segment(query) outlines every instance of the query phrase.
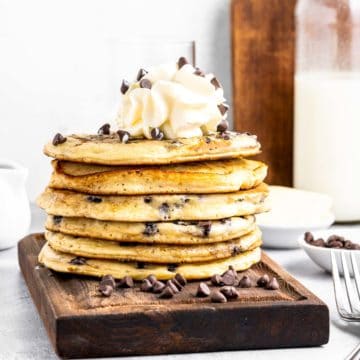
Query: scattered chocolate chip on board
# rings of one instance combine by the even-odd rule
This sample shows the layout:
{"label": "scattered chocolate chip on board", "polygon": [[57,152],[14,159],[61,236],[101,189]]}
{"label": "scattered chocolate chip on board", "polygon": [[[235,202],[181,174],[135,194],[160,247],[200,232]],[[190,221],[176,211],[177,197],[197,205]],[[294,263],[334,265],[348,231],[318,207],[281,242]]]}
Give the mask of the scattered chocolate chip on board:
{"label": "scattered chocolate chip on board", "polygon": [[210,294],[210,290],[208,286],[205,282],[200,282],[197,289],[196,296],[199,297],[208,297]]}

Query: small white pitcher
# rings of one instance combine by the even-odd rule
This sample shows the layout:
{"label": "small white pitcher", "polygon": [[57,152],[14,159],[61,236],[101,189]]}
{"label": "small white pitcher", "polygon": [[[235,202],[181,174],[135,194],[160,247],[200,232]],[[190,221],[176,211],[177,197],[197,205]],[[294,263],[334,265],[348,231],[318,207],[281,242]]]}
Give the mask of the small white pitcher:
{"label": "small white pitcher", "polygon": [[25,188],[25,184],[28,174],[28,170],[14,161],[4,159],[0,159],[0,250],[14,246],[18,241],[28,233],[31,219],[30,208]]}

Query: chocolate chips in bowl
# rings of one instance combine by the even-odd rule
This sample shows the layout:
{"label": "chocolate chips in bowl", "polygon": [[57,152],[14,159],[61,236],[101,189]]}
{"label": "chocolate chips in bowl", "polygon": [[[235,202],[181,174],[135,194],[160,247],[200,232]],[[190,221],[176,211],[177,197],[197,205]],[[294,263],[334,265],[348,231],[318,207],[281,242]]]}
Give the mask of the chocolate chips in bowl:
{"label": "chocolate chips in bowl", "polygon": [[[329,236],[326,241],[322,238],[315,239],[313,234],[310,232],[306,232],[304,235],[304,241],[310,245],[321,247],[340,249],[349,250],[360,250],[360,244],[358,244],[347,239],[343,236],[338,235],[334,234]],[[360,236],[360,231],[359,234]]]}
{"label": "chocolate chips in bowl", "polygon": [[339,227],[336,230],[332,229],[324,230],[320,230],[312,232],[306,232],[299,240],[299,244],[314,263],[328,272],[331,272],[331,252],[335,250],[335,255],[343,253],[348,263],[351,263],[350,253],[355,258],[360,267],[360,229],[355,227],[350,228],[348,227]]}

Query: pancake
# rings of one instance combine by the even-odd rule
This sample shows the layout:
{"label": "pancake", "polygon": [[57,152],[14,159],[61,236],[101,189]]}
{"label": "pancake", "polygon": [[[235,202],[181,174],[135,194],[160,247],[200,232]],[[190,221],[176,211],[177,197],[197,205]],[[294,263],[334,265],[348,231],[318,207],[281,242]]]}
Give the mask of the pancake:
{"label": "pancake", "polygon": [[191,221],[161,222],[153,223],[136,223],[94,220],[87,218],[63,217],[48,215],[45,226],[47,230],[60,232],[64,234],[123,242],[128,242],[188,245],[191,244],[202,244],[220,242],[236,238],[251,232],[255,227],[255,216],[237,217],[205,222]]}
{"label": "pancake", "polygon": [[37,201],[38,205],[49,214],[70,217],[83,217],[103,220],[137,222],[187,220],[206,220],[221,219],[236,216],[250,215],[266,211],[268,207],[265,201],[268,191],[267,185],[262,184],[254,189],[223,194],[191,195],[114,196],[99,196],[83,194],[65,190],[56,190],[48,188],[41,194]]}
{"label": "pancake", "polygon": [[161,140],[135,139],[131,140],[127,143],[120,142],[117,134],[113,133],[109,135],[73,135],[67,136],[65,142],[56,146],[51,142],[45,145],[44,153],[49,156],[61,160],[66,160],[74,162],[110,165],[134,165],[167,164],[186,162],[212,160],[228,158],[244,157],[260,153],[260,145],[257,141],[256,136],[229,132],[227,140],[218,133],[213,133],[205,136],[174,140]]}
{"label": "pancake", "polygon": [[220,274],[227,270],[230,265],[237,271],[242,271],[247,269],[261,260],[261,250],[258,248],[242,253],[230,258],[210,262],[189,264],[182,264],[176,267],[156,264],[141,264],[141,266],[137,263],[131,262],[127,263],[114,260],[87,259],[84,265],[77,265],[70,263],[74,259],[73,255],[63,253],[55,251],[47,244],[42,248],[38,258],[40,263],[52,270],[65,273],[70,273],[97,277],[101,277],[107,274],[111,274],[115,279],[120,279],[126,276],[131,276],[136,280],[141,280],[152,274],[156,276],[159,280],[165,280],[173,278],[176,273],[181,273],[187,280],[204,279],[209,278],[216,273]]}
{"label": "pancake", "polygon": [[210,161],[206,162],[157,166],[116,166],[107,166],[84,164],[62,161],[53,161],[54,172],[51,177],[49,186],[58,189],[66,189],[91,194],[125,195],[148,194],[220,193],[236,191],[242,189],[250,189],[260,184],[267,175],[267,166],[260,162],[242,159],[234,159],[232,160]]}
{"label": "pancake", "polygon": [[51,247],[55,250],[66,253],[88,258],[110,259],[124,261],[132,261],[156,263],[184,263],[205,262],[230,257],[257,247],[261,246],[261,231],[257,228],[248,234],[236,239],[212,244],[190,245],[148,244],[128,243],[122,243],[105,240],[81,237],[76,237],[57,232],[45,231],[45,237]]}

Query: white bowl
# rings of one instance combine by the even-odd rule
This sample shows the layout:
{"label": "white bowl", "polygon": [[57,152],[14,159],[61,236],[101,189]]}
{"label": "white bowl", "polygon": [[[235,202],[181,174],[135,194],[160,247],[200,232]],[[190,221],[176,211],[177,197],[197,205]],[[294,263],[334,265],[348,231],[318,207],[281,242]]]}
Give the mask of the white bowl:
{"label": "white bowl", "polygon": [[332,201],[330,197],[326,195],[287,187],[277,186],[270,186],[268,201],[271,210],[267,213],[260,214],[256,216],[257,222],[263,232],[263,242],[265,247],[278,248],[297,248],[299,245],[297,240],[300,235],[307,231],[311,231],[319,229],[327,229],[334,221],[335,217],[331,211]]}
{"label": "white bowl", "polygon": [[[298,238],[298,243],[304,250],[311,260],[320,267],[326,271],[331,273],[331,250],[335,251],[338,266],[341,274],[343,273],[340,257],[341,252],[345,253],[345,258],[347,262],[351,275],[352,271],[350,253],[353,252],[355,256],[358,266],[360,267],[360,250],[347,250],[318,247],[308,244],[304,239],[304,234]],[[360,244],[360,227],[352,229],[346,228],[342,229],[340,228],[318,231],[313,232],[314,239],[322,238],[326,241],[329,236],[334,234],[345,237],[346,239],[350,240],[355,243]]]}
{"label": "white bowl", "polygon": [[286,224],[287,223],[274,225],[266,224],[259,224],[262,234],[263,246],[269,248],[282,248],[284,249],[299,248],[299,244],[298,240],[305,232],[329,228],[333,223],[335,219],[334,214],[329,212],[317,218],[317,222],[314,222],[307,224],[300,225]]}

